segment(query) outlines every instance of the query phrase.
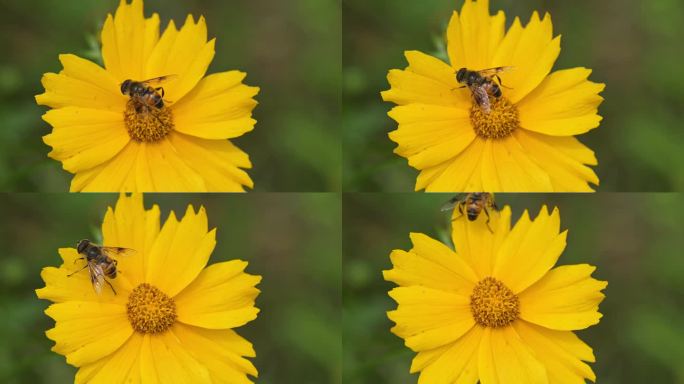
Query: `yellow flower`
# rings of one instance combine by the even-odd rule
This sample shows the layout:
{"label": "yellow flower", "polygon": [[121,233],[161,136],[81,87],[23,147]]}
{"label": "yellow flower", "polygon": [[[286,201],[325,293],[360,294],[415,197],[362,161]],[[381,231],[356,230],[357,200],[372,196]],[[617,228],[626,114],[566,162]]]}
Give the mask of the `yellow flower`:
{"label": "yellow flower", "polygon": [[[46,73],[41,80],[46,92],[36,97],[37,103],[54,108],[42,116],[54,129],[42,139],[53,149],[48,156],[61,162],[65,170],[75,174],[71,182],[70,191],[244,191],[243,186],[253,187],[253,182],[242,168],[251,168],[249,156],[226,139],[236,138],[253,129],[255,123],[250,114],[257,103],[253,98],[260,89],[242,84],[245,73],[232,70],[203,77],[214,56],[214,39],[207,42],[207,26],[203,16],[197,22],[190,14],[179,31],[172,20],[161,36],[159,14],[144,18],[142,0],[135,0],[130,4],[122,0],[114,16],[108,15],[101,33],[104,68],[71,54],[59,55],[64,69],[59,73]],[[162,86],[164,91],[164,107],[141,108],[122,92],[121,85],[126,80],[143,81],[162,76],[171,76]]]}
{"label": "yellow flower", "polygon": [[[447,48],[450,65],[436,58],[417,51],[404,52],[409,64],[405,70],[391,70],[387,76],[392,89],[382,92],[383,100],[398,104],[389,114],[400,126],[388,136],[399,145],[394,152],[408,159],[409,165],[420,170],[415,190],[460,192],[467,191],[593,191],[589,183],[598,185],[599,179],[588,165],[598,165],[594,153],[573,137],[598,127],[601,118],[596,111],[603,99],[598,95],[605,86],[587,80],[592,70],[580,67],[549,73],[560,52],[560,36],[553,38],[551,18],[547,13],[542,20],[535,11],[525,28],[517,17],[505,32],[505,15],[501,10],[494,16],[490,16],[488,0],[466,0],[460,14],[454,12],[446,32]],[[491,113],[486,113],[475,103],[469,89],[460,87],[455,75],[460,68],[479,70],[503,66],[514,67],[500,75],[503,86],[501,98],[488,97],[492,100]]]}
{"label": "yellow flower", "polygon": [[205,267],[215,245],[215,229],[208,231],[207,215],[203,207],[196,213],[190,205],[180,222],[172,211],[160,231],[160,211],[157,205],[145,211],[141,194],[128,197],[122,195],[113,210],[108,208],[102,227],[104,245],[131,248],[137,252],[118,258],[118,276],[110,281],[112,288],[105,284],[100,296],[93,290],[87,270],[68,275],[81,269],[84,263],[74,248],[58,249],[64,263],[58,268],[46,267],[41,274],[46,286],[36,291],[39,298],[52,301],[46,312],[57,324],[45,334],[56,343],[52,350],[65,356],[68,363],[79,368],[75,383],[169,383],[173,382],[194,383],[224,382],[229,383],[251,383],[247,375],[257,376],[257,370],[245,357],[255,357],[252,345],[232,330],[256,318],[258,311],[253,302],[260,291],[255,286],[262,278],[244,273],[247,263],[239,260],[217,263]]}
{"label": "yellow flower", "polygon": [[483,213],[475,222],[470,222],[463,216],[454,220],[452,236],[456,252],[440,242],[418,232],[410,235],[414,247],[410,251],[394,250],[391,255],[393,269],[384,272],[385,279],[399,284],[389,294],[398,304],[398,309],[388,312],[388,317],[397,324],[391,331],[405,340],[405,345],[417,353],[411,367],[411,373],[420,372],[419,384],[475,383],[478,379],[482,384],[503,383],[583,383],[585,378],[594,381],[595,375],[590,367],[582,361],[595,362],[593,351],[572,332],[597,324],[601,316],[597,305],[605,298],[601,292],[608,284],[590,277],[596,267],[585,264],[562,266],[552,269],[565,247],[567,231],[560,233],[560,218],[557,208],[550,215],[544,206],[536,219],[531,221],[526,211],[511,230],[510,226],[511,208],[506,206],[500,214],[493,212],[490,224]]}

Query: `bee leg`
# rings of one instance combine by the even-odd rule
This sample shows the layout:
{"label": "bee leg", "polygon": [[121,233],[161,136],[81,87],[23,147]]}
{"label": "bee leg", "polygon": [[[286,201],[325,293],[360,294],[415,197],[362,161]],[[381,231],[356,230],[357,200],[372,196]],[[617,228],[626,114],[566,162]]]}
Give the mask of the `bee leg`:
{"label": "bee leg", "polygon": [[451,220],[452,222],[461,217],[462,215],[463,217],[463,209],[462,211],[463,206],[460,202],[457,206],[458,208],[459,215],[455,217]]}
{"label": "bee leg", "polygon": [[497,80],[499,85],[503,87],[509,89],[513,89],[510,87],[508,87],[504,85],[503,84],[500,77],[498,75],[494,75],[494,79],[495,77],[496,79]]}
{"label": "bee leg", "polygon": [[490,232],[493,234],[494,232],[491,227],[490,224],[490,218],[489,211],[486,209],[484,209],[485,215],[486,213],[487,219],[486,224]]}
{"label": "bee leg", "polygon": [[109,285],[112,290],[115,296],[117,294],[113,286],[112,285],[108,280],[104,279],[105,282]]}
{"label": "bee leg", "polygon": [[154,89],[157,91],[160,91],[162,98],[163,98],[165,94],[164,89],[163,87],[159,87]]}
{"label": "bee leg", "polygon": [[82,257],[78,258],[74,260],[74,264],[79,260],[85,260],[83,259],[85,258]]}
{"label": "bee leg", "polygon": [[468,87],[465,85],[462,86],[450,89],[453,90],[451,91],[458,89],[462,89]]}
{"label": "bee leg", "polygon": [[67,277],[69,277],[85,269],[90,265],[86,264],[84,267],[79,270],[67,275]]}

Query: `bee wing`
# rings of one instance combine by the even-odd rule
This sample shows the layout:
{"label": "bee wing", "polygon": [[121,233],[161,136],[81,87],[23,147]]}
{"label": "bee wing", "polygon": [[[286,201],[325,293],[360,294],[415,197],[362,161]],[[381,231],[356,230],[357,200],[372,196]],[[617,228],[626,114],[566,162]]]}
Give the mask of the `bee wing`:
{"label": "bee wing", "polygon": [[99,295],[105,282],[105,275],[102,269],[101,265],[94,262],[89,262],[88,267],[89,267],[91,282],[95,292]]}
{"label": "bee wing", "polygon": [[490,103],[486,88],[477,86],[472,86],[474,87],[470,87],[474,98],[476,102],[482,109],[486,113],[490,113]]}
{"label": "bee wing", "polygon": [[170,75],[167,75],[141,81],[141,83],[148,85],[157,85],[161,84],[165,82],[176,80],[179,76],[174,74]]}
{"label": "bee wing", "polygon": [[449,211],[455,209],[455,208],[460,202],[464,200],[465,196],[466,195],[462,193],[453,197],[446,202],[440,209],[441,212]]}
{"label": "bee wing", "polygon": [[125,257],[134,255],[137,251],[133,249],[121,247],[101,246],[100,248],[103,254],[108,256],[119,257]]}
{"label": "bee wing", "polygon": [[490,77],[503,72],[509,71],[515,68],[516,67],[510,66],[504,66],[500,67],[495,67],[481,70],[477,71],[480,75],[486,77]]}

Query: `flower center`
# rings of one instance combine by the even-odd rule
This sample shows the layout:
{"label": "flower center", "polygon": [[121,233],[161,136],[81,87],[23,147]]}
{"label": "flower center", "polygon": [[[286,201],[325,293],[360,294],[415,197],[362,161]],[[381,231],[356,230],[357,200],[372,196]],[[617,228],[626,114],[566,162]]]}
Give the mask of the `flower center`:
{"label": "flower center", "polygon": [[507,287],[501,282],[491,277],[487,277],[476,284],[470,299],[471,312],[476,322],[483,327],[497,328],[507,326],[519,317],[519,298]]}
{"label": "flower center", "polygon": [[503,97],[496,98],[490,96],[491,108],[488,114],[477,104],[473,103],[470,112],[470,118],[476,134],[484,139],[501,139],[510,135],[519,125],[519,120],[518,111],[515,105]]}
{"label": "flower center", "polygon": [[147,333],[154,334],[163,332],[169,328],[175,321],[177,317],[175,303],[171,298],[157,288],[147,283],[143,283],[136,287],[129,296],[127,306],[127,316],[134,330],[143,334]]}
{"label": "flower center", "polygon": [[170,133],[174,126],[173,121],[173,116],[170,109],[166,107],[159,108],[142,105],[133,99],[128,100],[124,114],[124,121],[129,134],[132,139],[139,142],[143,142],[152,143],[160,140]]}

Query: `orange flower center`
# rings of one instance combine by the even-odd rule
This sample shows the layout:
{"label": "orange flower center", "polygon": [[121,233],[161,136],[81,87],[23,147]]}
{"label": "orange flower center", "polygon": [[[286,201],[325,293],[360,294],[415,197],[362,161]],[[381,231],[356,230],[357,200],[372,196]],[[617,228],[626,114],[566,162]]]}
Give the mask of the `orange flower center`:
{"label": "orange flower center", "polygon": [[476,134],[484,139],[502,139],[509,136],[515,129],[519,127],[519,117],[517,107],[504,97],[495,98],[490,96],[491,107],[488,114],[482,107],[473,102],[470,112],[471,123]]}
{"label": "orange flower center", "polygon": [[154,334],[163,332],[169,328],[175,321],[177,317],[175,303],[171,298],[157,288],[147,283],[143,283],[136,287],[129,296],[127,306],[127,316],[134,330],[140,333],[147,334],[145,333]]}
{"label": "orange flower center", "polygon": [[475,321],[480,325],[484,327],[497,328],[504,327],[510,324],[519,317],[519,298],[507,287],[501,282],[492,277],[487,277],[477,283],[470,298],[470,308]]}
{"label": "orange flower center", "polygon": [[129,98],[124,113],[124,119],[125,125],[129,134],[132,139],[138,142],[152,143],[161,140],[173,130],[173,116],[170,108],[165,107],[159,108],[145,106]]}

